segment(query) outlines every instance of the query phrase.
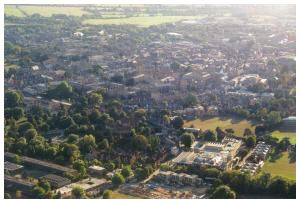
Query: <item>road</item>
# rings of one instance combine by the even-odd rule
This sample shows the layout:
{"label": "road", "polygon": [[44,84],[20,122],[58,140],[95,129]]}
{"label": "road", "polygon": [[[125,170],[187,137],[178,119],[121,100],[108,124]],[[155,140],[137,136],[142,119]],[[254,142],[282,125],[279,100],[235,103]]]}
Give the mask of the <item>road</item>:
{"label": "road", "polygon": [[250,152],[240,161],[239,166],[240,167],[242,167],[247,159],[252,155],[253,151],[254,150],[250,150]]}
{"label": "road", "polygon": [[158,174],[160,170],[161,169],[158,169],[152,173],[148,178],[143,181],[142,182],[142,183],[146,183],[147,182],[151,179],[152,179],[152,177]]}

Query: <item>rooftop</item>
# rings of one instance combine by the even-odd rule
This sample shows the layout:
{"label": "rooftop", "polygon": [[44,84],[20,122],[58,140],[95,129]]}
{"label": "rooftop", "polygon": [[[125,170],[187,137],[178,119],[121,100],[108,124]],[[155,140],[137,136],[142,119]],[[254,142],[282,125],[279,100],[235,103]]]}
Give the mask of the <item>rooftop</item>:
{"label": "rooftop", "polygon": [[13,171],[17,170],[21,168],[24,168],[22,167],[24,166],[20,165],[6,161],[4,164],[4,169],[9,171]]}

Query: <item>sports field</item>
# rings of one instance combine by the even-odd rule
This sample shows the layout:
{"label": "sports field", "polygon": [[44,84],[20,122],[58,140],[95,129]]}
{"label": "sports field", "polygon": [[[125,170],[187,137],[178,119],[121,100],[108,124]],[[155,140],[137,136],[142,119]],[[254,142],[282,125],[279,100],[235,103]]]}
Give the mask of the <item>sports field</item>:
{"label": "sports field", "polygon": [[208,130],[208,129],[216,131],[214,130],[218,127],[219,127],[224,130],[228,128],[232,128],[235,132],[235,135],[239,136],[243,136],[244,131],[245,127],[251,129],[254,134],[255,126],[255,124],[250,121],[243,119],[239,119],[227,117],[213,117],[215,118],[203,119],[198,119],[190,121],[185,121],[184,126],[185,127],[189,127],[192,125],[196,128],[202,129],[202,131]]}
{"label": "sports field", "polygon": [[286,137],[288,137],[291,143],[292,144],[296,144],[296,133],[294,132],[288,132],[274,131],[273,133],[272,131],[272,136],[275,137],[279,139],[279,141]]}
{"label": "sports field", "polygon": [[83,20],[83,24],[88,25],[96,25],[107,24],[122,25],[128,24],[135,25],[143,27],[149,27],[149,26],[175,22],[183,20],[197,19],[201,19],[205,17],[206,16],[143,16],[139,17],[133,17],[114,19],[88,19],[84,21]]}
{"label": "sports field", "polygon": [[288,152],[284,152],[280,158],[274,162],[270,162],[270,160],[266,161],[261,171],[266,172],[272,174],[272,176],[276,176],[276,175],[285,177],[292,180],[296,180],[296,163],[289,163]]}

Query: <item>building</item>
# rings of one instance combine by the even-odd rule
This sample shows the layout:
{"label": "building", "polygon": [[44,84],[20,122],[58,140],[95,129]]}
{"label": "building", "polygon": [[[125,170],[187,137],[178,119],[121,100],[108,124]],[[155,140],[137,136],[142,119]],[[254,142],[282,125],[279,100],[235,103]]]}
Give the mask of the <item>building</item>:
{"label": "building", "polygon": [[14,175],[20,173],[22,171],[23,167],[24,166],[20,165],[6,161],[5,160],[4,167],[5,172],[7,172],[11,175]]}
{"label": "building", "polygon": [[186,185],[198,186],[203,185],[203,180],[196,175],[191,175],[183,173],[180,173],[180,174],[170,171],[160,171],[158,175],[157,176],[158,179],[160,180],[168,183],[172,183]]}
{"label": "building", "polygon": [[20,190],[26,193],[27,195],[31,193],[33,188],[36,184],[28,181],[22,180],[24,179],[19,179],[12,176],[6,175],[4,175],[4,184],[5,188],[9,190],[11,189],[15,191],[16,190]]}
{"label": "building", "polygon": [[292,132],[296,132],[296,117],[291,117],[293,116],[282,119],[282,123],[281,128],[282,131]]}
{"label": "building", "polygon": [[88,169],[88,171],[90,174],[97,175],[102,176],[100,175],[105,175],[106,171],[106,169],[100,166],[94,165],[92,167],[91,165]]}
{"label": "building", "polygon": [[108,189],[110,186],[110,181],[109,183],[106,179],[88,178],[79,181],[75,183],[70,183],[72,184],[66,185],[54,191],[57,193],[60,192],[62,196],[62,197],[66,198],[71,196],[72,189],[75,187],[79,187],[81,188],[87,193],[94,191],[98,191],[99,192],[103,190]]}
{"label": "building", "polygon": [[63,177],[53,174],[50,174],[46,175],[38,179],[43,180],[49,182],[51,186],[55,188],[59,188],[69,184],[71,183],[71,180],[67,179],[68,178]]}
{"label": "building", "polygon": [[200,133],[200,129],[198,128],[183,128],[185,132],[194,133]]}
{"label": "building", "polygon": [[252,155],[251,153],[251,158],[257,160],[265,160],[266,157],[268,153],[271,148],[271,146],[266,144],[263,142],[258,142],[258,143],[254,149],[253,150]]}
{"label": "building", "polygon": [[[77,171],[74,169],[66,167],[56,164],[49,162],[43,161],[36,159],[24,156],[20,156],[20,158],[24,165],[31,167],[39,168],[45,170],[51,171],[55,173],[59,173],[61,174],[66,173],[77,174]],[[11,153],[9,152],[5,152],[5,160],[8,160],[13,161],[15,156],[18,154]]]}
{"label": "building", "polygon": [[265,162],[261,161],[258,163],[250,162],[246,162],[242,167],[240,170],[242,172],[249,172],[251,174],[255,174],[257,170],[258,170],[263,167],[264,163]]}
{"label": "building", "polygon": [[226,137],[220,142],[209,142],[202,144],[198,142],[194,142],[191,148],[191,152],[183,152],[178,155],[174,160],[173,158],[173,163],[187,165],[203,166],[204,165],[216,167],[222,170],[227,170],[225,169],[231,168],[232,161],[236,155],[237,151],[240,147],[243,141],[235,139]]}

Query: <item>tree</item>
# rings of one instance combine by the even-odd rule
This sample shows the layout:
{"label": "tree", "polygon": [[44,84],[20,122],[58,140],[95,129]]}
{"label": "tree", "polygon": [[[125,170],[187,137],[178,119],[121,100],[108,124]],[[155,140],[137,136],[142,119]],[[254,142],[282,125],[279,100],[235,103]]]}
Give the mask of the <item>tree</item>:
{"label": "tree", "polygon": [[89,116],[89,119],[92,124],[95,124],[100,120],[101,114],[99,111],[100,110],[94,109]]}
{"label": "tree", "polygon": [[86,173],[86,166],[83,160],[76,160],[73,164],[73,168],[80,172],[81,176],[84,176]]}
{"label": "tree", "polygon": [[149,141],[150,149],[153,153],[157,148],[158,150],[158,148],[160,144],[160,138],[158,136],[152,135],[153,136],[149,136],[148,141]]}
{"label": "tree", "polygon": [[79,143],[80,151],[87,153],[91,152],[93,148],[95,148],[97,146],[95,142],[95,137],[92,135],[85,135],[84,137],[80,139]]}
{"label": "tree", "polygon": [[60,127],[65,129],[70,127],[74,125],[75,125],[75,123],[72,117],[68,116],[64,116],[60,118],[60,123],[59,121],[58,126],[60,126]]}
{"label": "tree", "polygon": [[286,137],[282,139],[278,144],[278,149],[282,151],[286,151],[291,144],[291,143],[288,137]]}
{"label": "tree", "polygon": [[266,120],[266,124],[270,127],[272,128],[276,127],[280,122],[281,124],[282,119],[280,113],[276,111],[271,111],[267,116]]}
{"label": "tree", "polygon": [[252,131],[250,130],[252,129],[246,128],[244,131],[243,137],[244,136],[245,137],[253,135]]}
{"label": "tree", "polygon": [[4,105],[5,103],[5,108],[12,108],[20,106],[23,102],[22,95],[18,92],[13,90],[9,90],[7,91],[6,91],[4,96],[5,98]]}
{"label": "tree", "polygon": [[234,130],[231,128],[227,128],[229,129],[225,129],[226,132],[230,134],[234,134]]}
{"label": "tree", "polygon": [[86,197],[85,191],[80,187],[76,186],[78,187],[74,187],[71,192],[73,197],[77,199],[85,199]]}
{"label": "tree", "polygon": [[32,129],[35,127],[29,122],[24,122],[20,124],[18,128],[18,132],[21,134],[24,134],[27,130]]}
{"label": "tree", "polygon": [[182,117],[179,116],[175,118],[171,121],[171,123],[175,129],[181,129],[182,128],[184,124],[184,119],[183,121]]}
{"label": "tree", "polygon": [[278,177],[278,176],[272,179],[270,184],[269,187],[269,193],[274,196],[283,198],[287,197],[289,190],[289,184],[287,180],[282,177]]}
{"label": "tree", "polygon": [[218,140],[222,140],[226,135],[226,133],[219,127],[216,128],[217,138]]}
{"label": "tree", "polygon": [[66,82],[65,81],[61,83],[54,88],[47,91],[47,95],[49,98],[62,99],[67,99],[71,97],[73,92],[73,90],[71,86]]}
{"label": "tree", "polygon": [[132,140],[132,144],[134,149],[141,150],[146,150],[148,147],[148,139],[143,135],[137,135],[133,137]]}
{"label": "tree", "polygon": [[263,172],[260,176],[255,179],[254,185],[257,192],[262,192],[267,190],[269,185],[271,181],[271,174]]}
{"label": "tree", "polygon": [[95,106],[93,107],[98,106],[102,103],[103,99],[101,94],[94,92],[88,95],[88,101],[89,105],[93,106]]}
{"label": "tree", "polygon": [[143,168],[139,167],[137,168],[136,168],[135,172],[135,176],[138,180],[142,180],[148,177],[151,173],[151,169],[148,167],[149,168],[145,167]]}
{"label": "tree", "polygon": [[223,183],[223,184],[227,185],[239,194],[247,194],[250,188],[251,184],[251,175],[247,173],[241,173],[240,171],[236,171],[235,170],[231,171],[226,171],[222,173],[221,179]]}
{"label": "tree", "polygon": [[64,162],[67,161],[69,163],[71,163],[80,157],[80,152],[78,148],[79,147],[73,144],[63,143],[61,145],[60,143],[58,155],[60,155],[56,158],[61,160],[58,161]]}
{"label": "tree", "polygon": [[294,182],[290,183],[290,184],[287,198],[292,199],[296,199],[296,184],[297,183]]}
{"label": "tree", "polygon": [[17,107],[13,108],[5,108],[4,113],[6,119],[12,118],[17,120],[23,117],[24,115],[24,109],[20,107]]}
{"label": "tree", "polygon": [[70,144],[76,144],[78,142],[79,138],[79,136],[75,134],[69,134],[67,138],[67,142]]}
{"label": "tree", "polygon": [[108,149],[109,147],[109,142],[105,137],[98,145],[99,149],[104,150]]}
{"label": "tree", "polygon": [[185,107],[191,107],[195,106],[198,102],[198,100],[196,96],[192,94],[190,94],[184,99],[183,103]]}
{"label": "tree", "polygon": [[126,166],[125,168],[124,166],[121,172],[121,173],[123,177],[128,178],[131,174],[132,176],[132,171],[130,166]]}
{"label": "tree", "polygon": [[111,199],[112,197],[112,191],[110,190],[105,190],[103,194],[103,199]]}
{"label": "tree", "polygon": [[24,133],[26,134],[24,134],[26,138],[28,141],[33,139],[38,136],[38,134],[36,130],[34,129],[29,129]]}
{"label": "tree", "polygon": [[10,194],[9,193],[5,193],[4,195],[4,199],[11,199],[12,198]]}
{"label": "tree", "polygon": [[265,132],[266,134],[266,128],[263,126],[256,126],[255,129],[255,135],[260,136],[264,134]]}
{"label": "tree", "polygon": [[39,198],[43,198],[44,197],[46,192],[45,191],[42,187],[38,186],[36,186],[33,188],[33,192],[32,192],[34,197]]}
{"label": "tree", "polygon": [[253,148],[255,146],[256,142],[256,136],[249,136],[246,140],[246,146],[250,148]]}
{"label": "tree", "polygon": [[22,153],[26,152],[28,144],[25,138],[24,137],[20,137],[17,141],[14,147],[15,147],[16,152],[21,153]]}
{"label": "tree", "polygon": [[213,131],[211,130],[206,130],[204,133],[204,139],[207,141],[214,141],[212,142],[217,141],[217,137]]}
{"label": "tree", "polygon": [[115,165],[112,161],[110,161],[103,166],[109,171],[113,171],[114,170],[116,166]]}
{"label": "tree", "polygon": [[41,181],[40,183],[39,181],[39,186],[43,188],[45,191],[45,192],[49,192],[51,190],[51,186],[49,182],[47,181]]}
{"label": "tree", "polygon": [[225,185],[220,185],[222,186],[217,187],[213,193],[212,192],[211,198],[214,199],[235,199],[236,197],[236,195],[234,191],[230,189],[231,188]]}
{"label": "tree", "polygon": [[191,133],[184,133],[181,137],[181,142],[183,143],[185,147],[190,148],[193,143],[195,139],[194,135]]}
{"label": "tree", "polygon": [[112,177],[112,181],[113,185],[118,187],[120,185],[125,183],[125,179],[124,178],[121,174],[117,173]]}
{"label": "tree", "polygon": [[167,125],[169,125],[171,121],[170,120],[170,119],[168,115],[164,115],[162,119],[164,124]]}

